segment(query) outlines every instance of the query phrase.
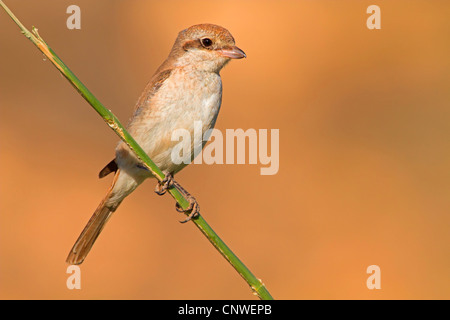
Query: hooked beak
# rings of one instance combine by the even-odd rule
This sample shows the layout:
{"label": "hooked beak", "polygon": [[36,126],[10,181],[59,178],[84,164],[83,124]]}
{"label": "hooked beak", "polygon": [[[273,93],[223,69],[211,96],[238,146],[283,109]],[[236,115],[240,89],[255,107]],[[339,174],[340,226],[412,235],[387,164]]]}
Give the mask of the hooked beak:
{"label": "hooked beak", "polygon": [[234,46],[230,47],[221,49],[218,50],[219,54],[225,57],[233,59],[237,59],[246,58],[246,56],[245,52],[236,46]]}

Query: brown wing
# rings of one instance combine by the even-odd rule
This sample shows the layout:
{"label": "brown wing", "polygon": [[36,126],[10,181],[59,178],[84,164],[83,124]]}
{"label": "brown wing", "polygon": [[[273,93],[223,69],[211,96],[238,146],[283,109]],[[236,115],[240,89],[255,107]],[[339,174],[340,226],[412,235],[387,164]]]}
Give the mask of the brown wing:
{"label": "brown wing", "polygon": [[[140,97],[136,105],[133,118],[137,116],[140,111],[140,107],[145,105],[155,94],[159,89],[167,78],[171,75],[172,69],[160,70],[164,68],[165,64],[167,64],[167,60],[158,70],[155,74],[151,80],[147,85]],[[99,173],[99,178],[103,178],[112,172],[116,172],[118,170],[118,166],[114,158],[113,160],[106,165]]]}
{"label": "brown wing", "polygon": [[[138,101],[137,101],[134,113],[134,117],[138,115],[140,107],[144,106],[156,93],[160,88],[163,84],[166,79],[168,79],[172,71],[172,69],[168,69],[160,71],[158,70],[150,81],[145,88]],[[161,67],[165,65],[163,63],[163,65]]]}
{"label": "brown wing", "polygon": [[118,169],[117,163],[116,162],[114,158],[113,160],[106,165],[99,173],[99,178],[102,178],[106,176],[112,172],[116,172]]}

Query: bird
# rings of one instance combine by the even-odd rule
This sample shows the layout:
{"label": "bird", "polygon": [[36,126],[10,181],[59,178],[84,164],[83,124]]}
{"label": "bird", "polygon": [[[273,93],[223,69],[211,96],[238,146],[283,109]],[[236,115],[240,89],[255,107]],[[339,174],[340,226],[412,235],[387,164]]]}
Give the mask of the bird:
{"label": "bird", "polygon": [[[167,58],[156,71],[142,93],[137,102],[132,116],[125,128],[153,161],[165,174],[164,180],[156,184],[155,192],[162,196],[169,188],[176,186],[186,195],[190,204],[187,210],[191,210],[187,221],[198,214],[198,205],[195,199],[173,179],[174,175],[187,166],[186,162],[179,163],[172,160],[171,154],[178,141],[172,141],[172,131],[179,129],[189,130],[192,138],[191,157],[194,158],[194,150],[203,148],[205,140],[194,136],[194,122],[200,121],[203,133],[213,128],[216,122],[222,101],[222,82],[219,71],[232,59],[246,58],[245,52],[235,45],[235,41],[231,33],[223,27],[213,24],[206,23],[194,25],[179,32],[171,50]],[[99,173],[100,179],[114,172],[112,184],[67,256],[66,262],[71,265],[82,264],[105,225],[122,201],[136,189],[146,178],[155,178],[150,171],[146,169],[135,155],[123,141],[119,141],[115,151],[115,158],[106,165]]]}

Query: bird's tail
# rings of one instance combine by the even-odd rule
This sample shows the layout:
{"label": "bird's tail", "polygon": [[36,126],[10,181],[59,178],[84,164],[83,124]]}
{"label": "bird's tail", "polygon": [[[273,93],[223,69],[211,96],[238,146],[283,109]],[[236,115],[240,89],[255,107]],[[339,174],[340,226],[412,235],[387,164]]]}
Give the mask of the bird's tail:
{"label": "bird's tail", "polygon": [[81,264],[84,260],[107,222],[120,203],[121,199],[112,204],[108,202],[112,195],[114,188],[120,173],[119,169],[115,175],[112,185],[108,191],[108,192],[95,211],[72,248],[66,260],[67,263],[73,265]]}

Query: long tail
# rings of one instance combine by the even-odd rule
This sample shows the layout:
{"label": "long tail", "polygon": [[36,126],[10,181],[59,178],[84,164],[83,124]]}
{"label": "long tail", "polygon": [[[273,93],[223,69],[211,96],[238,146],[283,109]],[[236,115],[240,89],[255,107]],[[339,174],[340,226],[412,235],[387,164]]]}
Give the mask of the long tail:
{"label": "long tail", "polygon": [[100,233],[109,219],[120,203],[121,200],[113,204],[108,204],[108,201],[111,197],[115,185],[120,174],[120,170],[118,170],[114,178],[112,185],[104,198],[95,211],[72,248],[66,260],[66,262],[72,265],[81,264],[87,256]]}

